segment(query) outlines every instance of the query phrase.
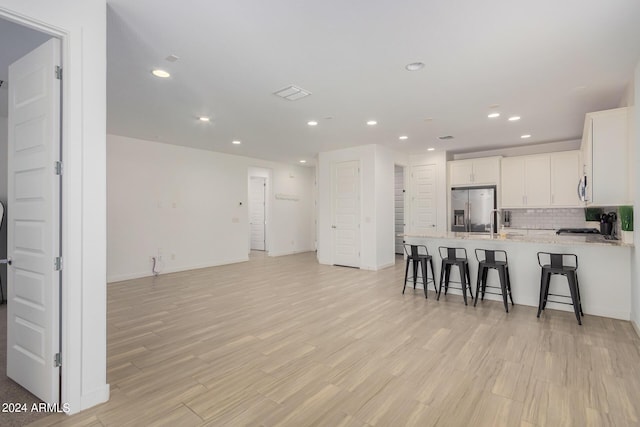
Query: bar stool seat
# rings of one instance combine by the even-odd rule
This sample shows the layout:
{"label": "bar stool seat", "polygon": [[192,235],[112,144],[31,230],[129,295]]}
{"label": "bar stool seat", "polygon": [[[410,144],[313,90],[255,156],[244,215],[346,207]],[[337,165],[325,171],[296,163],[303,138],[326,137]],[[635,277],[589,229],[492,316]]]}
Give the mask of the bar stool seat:
{"label": "bar stool seat", "polygon": [[[441,267],[440,282],[437,299],[438,301],[441,294],[444,280],[445,294],[447,294],[450,282],[456,283],[460,283],[461,287],[451,289],[458,289],[462,290],[465,305],[467,305],[467,287],[472,300],[473,298],[473,294],[470,282],[470,275],[469,266],[466,249],[464,248],[439,247],[438,251],[442,260]],[[454,282],[450,280],[451,266],[457,266],[460,273],[460,282]]]}
{"label": "bar stool seat", "polygon": [[[474,307],[477,305],[479,293],[482,293],[481,300],[484,300],[485,293],[496,295],[502,295],[505,309],[507,313],[509,312],[507,299],[507,295],[513,304],[508,266],[508,259],[506,251],[501,250],[475,249],[475,254],[479,264],[478,269],[476,292]],[[498,272],[500,283],[500,287],[492,286],[487,286],[488,269],[494,269]],[[487,288],[500,289],[502,293],[488,292],[486,291]]]}
{"label": "bar stool seat", "polygon": [[[435,279],[432,256],[428,252],[426,245],[418,245],[404,244],[404,249],[407,256],[406,263],[404,284],[402,293],[405,293],[407,281],[413,279],[414,290],[416,287],[417,279],[419,278],[418,273],[420,269],[421,275],[425,296],[427,299],[427,285],[429,282],[433,283],[434,289],[437,291],[435,283]],[[412,264],[413,276],[409,277],[408,276],[410,262]],[[427,265],[429,265],[431,269],[431,279],[428,278]]]}
{"label": "bar stool seat", "polygon": [[[573,254],[538,252],[537,254],[538,262],[542,271],[541,275],[540,296],[538,311],[537,316],[539,318],[542,311],[545,309],[547,302],[551,302],[563,304],[572,305],[574,309],[574,313],[579,324],[582,325],[581,318],[583,316],[577,271],[578,267],[578,260],[577,255]],[[557,294],[550,294],[549,289],[550,279],[552,275],[562,275],[566,277],[569,286],[570,296]],[[571,299],[571,303],[560,301],[553,301],[548,299],[549,295],[559,297]]]}

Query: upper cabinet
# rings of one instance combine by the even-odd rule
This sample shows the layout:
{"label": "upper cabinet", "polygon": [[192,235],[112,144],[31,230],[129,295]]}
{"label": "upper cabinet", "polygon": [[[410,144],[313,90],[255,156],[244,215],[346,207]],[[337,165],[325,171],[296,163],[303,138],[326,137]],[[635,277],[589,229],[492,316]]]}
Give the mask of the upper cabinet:
{"label": "upper cabinet", "polygon": [[552,207],[578,207],[582,205],[578,196],[577,187],[580,177],[580,151],[567,151],[546,154],[510,157],[504,158],[502,162],[501,203],[502,208],[512,208],[535,207],[539,208]]}
{"label": "upper cabinet", "polygon": [[630,200],[629,194],[628,153],[628,137],[627,132],[628,108],[620,108],[586,114],[581,150],[583,159],[583,172],[587,179],[586,196],[586,204],[609,206],[629,204]]}
{"label": "upper cabinet", "polygon": [[449,168],[449,184],[453,187],[458,186],[475,185],[498,184],[500,181],[500,161],[501,157],[489,157],[483,158],[452,161],[448,162]]}
{"label": "upper cabinet", "polygon": [[502,163],[501,202],[502,207],[507,208],[536,207],[545,207],[551,205],[551,163],[549,154],[541,154],[543,155],[520,156],[503,158]]}
{"label": "upper cabinet", "polygon": [[581,175],[581,160],[579,151],[567,151],[563,152],[551,153],[550,157],[551,163],[551,206],[558,207],[580,207],[582,203],[578,195],[578,185]]}

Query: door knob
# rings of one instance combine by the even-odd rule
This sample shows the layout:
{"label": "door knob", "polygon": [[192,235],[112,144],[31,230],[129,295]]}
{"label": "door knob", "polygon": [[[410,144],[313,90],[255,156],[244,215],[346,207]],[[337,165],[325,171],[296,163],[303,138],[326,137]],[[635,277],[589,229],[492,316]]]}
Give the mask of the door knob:
{"label": "door knob", "polygon": [[6,264],[11,265],[12,263],[12,259],[13,258],[9,257],[6,259],[0,259],[0,264]]}

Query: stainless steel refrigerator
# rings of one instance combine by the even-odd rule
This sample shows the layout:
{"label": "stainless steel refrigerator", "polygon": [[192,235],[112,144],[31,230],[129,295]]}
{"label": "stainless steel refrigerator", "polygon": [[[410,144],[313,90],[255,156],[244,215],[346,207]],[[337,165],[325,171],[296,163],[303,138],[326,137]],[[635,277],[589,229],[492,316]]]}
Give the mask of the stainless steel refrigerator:
{"label": "stainless steel refrigerator", "polygon": [[497,231],[496,226],[496,190],[496,186],[487,186],[483,187],[456,187],[451,189],[451,231],[458,232],[490,232],[491,216],[493,216],[494,231]]}

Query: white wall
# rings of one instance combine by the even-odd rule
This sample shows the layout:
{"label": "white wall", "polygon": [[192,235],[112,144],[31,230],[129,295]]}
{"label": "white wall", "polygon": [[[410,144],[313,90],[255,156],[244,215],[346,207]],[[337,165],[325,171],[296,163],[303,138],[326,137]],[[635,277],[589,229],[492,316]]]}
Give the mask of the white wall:
{"label": "white wall", "polygon": [[38,22],[30,25],[41,31],[62,37],[62,52],[64,69],[62,143],[64,170],[62,181],[62,253],[64,264],[62,275],[62,354],[64,366],[62,373],[62,402],[69,403],[72,413],[108,400],[109,388],[106,382],[106,173],[105,165],[106,101],[106,0],[59,0],[54,2],[47,0],[0,0],[0,15],[19,22]]}
{"label": "white wall", "polygon": [[393,182],[394,154],[389,150],[374,144],[350,148],[320,153],[318,157],[318,203],[317,207],[318,217],[318,261],[323,264],[333,264],[332,245],[332,196],[331,181],[332,165],[337,162],[352,161],[360,161],[360,187],[361,191],[360,208],[360,269],[377,270],[391,265],[394,258],[393,235]]}
{"label": "white wall", "polygon": [[[0,258],[6,259],[7,255],[7,228],[6,224],[7,194],[7,158],[7,140],[8,136],[7,121],[7,117],[0,117],[0,172],[0,200],[4,206],[5,210],[4,215],[5,217],[0,224]],[[6,285],[7,281],[6,269],[6,265],[2,264],[0,267],[0,276],[3,295],[6,299],[7,293]]]}
{"label": "white wall", "polygon": [[[268,196],[271,212],[269,231],[270,255],[280,255],[313,250],[312,219],[312,193],[314,172],[312,168],[285,165],[238,156],[112,135],[107,136],[108,217],[108,282],[152,275],[151,256],[162,255],[161,271],[166,273],[243,261],[247,261],[249,252],[248,193],[249,168],[267,168],[271,170],[271,191]],[[297,201],[275,198],[279,194],[297,196]]]}
{"label": "white wall", "polygon": [[635,68],[634,83],[634,93],[633,101],[634,107],[632,108],[631,119],[634,123],[631,143],[634,147],[635,167],[633,168],[635,176],[633,179],[634,183],[634,247],[632,250],[631,275],[631,319],[639,335],[640,335],[640,186],[638,182],[640,179],[640,60]]}
{"label": "white wall", "polygon": [[[448,203],[447,174],[447,154],[443,151],[435,151],[433,152],[427,152],[419,154],[413,154],[409,156],[409,170],[405,172],[407,177],[408,188],[413,185],[411,175],[411,168],[415,166],[428,165],[435,165],[436,169],[436,200],[437,212],[436,217],[437,223],[436,232],[442,233],[447,231]],[[405,211],[407,215],[407,233],[413,232],[412,223],[413,219],[411,216],[414,209],[409,199]]]}
{"label": "white wall", "polygon": [[374,188],[376,208],[376,268],[378,269],[387,267],[395,264],[395,155],[393,151],[380,145],[375,145],[375,183]]}

